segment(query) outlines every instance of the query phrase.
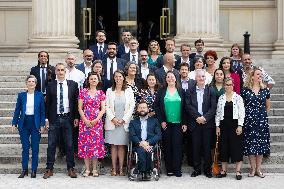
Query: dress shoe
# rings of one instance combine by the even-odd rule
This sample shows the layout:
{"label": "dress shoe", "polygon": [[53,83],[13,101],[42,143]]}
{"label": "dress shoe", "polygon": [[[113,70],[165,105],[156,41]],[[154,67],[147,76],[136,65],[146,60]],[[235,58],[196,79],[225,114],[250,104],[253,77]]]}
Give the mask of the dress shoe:
{"label": "dress shoe", "polygon": [[239,171],[237,171],[236,176],[236,177],[237,180],[241,180],[242,178],[241,172]]}
{"label": "dress shoe", "polygon": [[146,172],[147,173],[143,173],[142,180],[145,181],[150,181],[151,179],[151,177],[150,173]]}
{"label": "dress shoe", "polygon": [[68,170],[68,174],[67,175],[71,178],[77,178],[77,175],[74,169],[75,168],[71,168]]}
{"label": "dress shoe", "polygon": [[174,175],[177,177],[182,177],[182,174],[179,170],[177,173],[176,171]]}
{"label": "dress shoe", "polygon": [[36,171],[32,171],[31,176],[31,178],[36,178]]}
{"label": "dress shoe", "polygon": [[206,172],[205,175],[207,178],[212,178],[213,177],[211,172]]}
{"label": "dress shoe", "polygon": [[45,173],[44,174],[43,178],[46,179],[51,177],[52,175],[53,177],[53,170],[47,169]]}
{"label": "dress shoe", "polygon": [[197,171],[193,171],[191,175],[191,177],[196,177],[200,175],[201,173]]}
{"label": "dress shoe", "polygon": [[28,176],[28,170],[22,170],[22,173],[17,177],[20,178],[25,178],[23,177]]}
{"label": "dress shoe", "polygon": [[222,178],[227,176],[227,172],[226,171],[222,171],[215,176],[218,178]]}

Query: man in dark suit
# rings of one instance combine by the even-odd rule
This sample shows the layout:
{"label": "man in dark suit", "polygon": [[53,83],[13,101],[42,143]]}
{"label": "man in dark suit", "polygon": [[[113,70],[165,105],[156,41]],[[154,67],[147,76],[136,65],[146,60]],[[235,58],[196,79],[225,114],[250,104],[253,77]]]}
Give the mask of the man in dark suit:
{"label": "man in dark suit", "polygon": [[36,89],[34,90],[41,92],[45,95],[46,95],[46,88],[49,81],[55,80],[56,76],[55,75],[55,69],[53,66],[49,65],[49,55],[48,53],[44,51],[40,51],[38,54],[38,65],[31,68],[30,73],[30,75],[34,75],[36,77],[37,81]]}
{"label": "man in dark suit", "polygon": [[118,45],[117,50],[118,48],[117,53],[117,57],[120,58],[121,58],[122,55],[128,53],[129,51],[129,44],[130,40],[132,37],[132,35],[130,31],[123,31],[122,34],[121,39],[122,37],[122,43]]}
{"label": "man in dark suit", "polygon": [[167,72],[172,70],[179,82],[180,80],[179,72],[174,68],[175,61],[175,57],[173,53],[166,53],[163,57],[163,59],[164,65],[160,68],[155,71],[155,73],[156,77],[160,84],[164,84],[165,82],[165,77]]}
{"label": "man in dark suit", "polygon": [[146,80],[149,73],[153,73],[154,74],[156,69],[158,69],[155,66],[148,64],[148,55],[146,50],[141,50],[139,54],[140,57],[139,58],[138,64],[139,70],[140,74],[139,72],[140,77],[141,77]]}
{"label": "man in dark suit", "polygon": [[135,38],[131,38],[129,42],[129,47],[130,49],[128,53],[121,55],[121,58],[127,61],[127,62],[131,61],[136,63],[137,64],[138,64],[139,56],[138,50],[139,44],[137,39]]}
{"label": "man in dark suit", "polygon": [[192,146],[193,164],[194,170],[190,177],[195,177],[201,174],[201,154],[204,158],[204,173],[206,177],[211,178],[212,176],[212,168],[211,170],[212,163],[211,148],[212,138],[215,126],[215,119],[214,121],[216,110],[216,97],[213,88],[209,87],[205,84],[205,70],[201,69],[196,70],[196,75],[195,79],[197,83],[194,88],[193,86],[185,95],[186,107],[185,106],[186,111],[189,116],[189,131],[191,132],[192,142]]}
{"label": "man in dark suit", "polygon": [[[175,57],[175,61],[179,59],[181,57],[178,55],[174,54],[175,48],[175,42],[174,38],[170,37],[169,37],[165,39],[165,45],[166,53],[173,53]],[[158,57],[156,66],[159,68],[163,66],[164,65],[163,58],[161,55],[160,57]]]}
{"label": "man in dark suit", "polygon": [[152,117],[148,117],[148,113],[149,111],[146,102],[142,101],[138,103],[137,110],[137,115],[140,117],[130,121],[129,126],[129,136],[130,140],[133,144],[134,149],[133,150],[137,152],[138,158],[138,168],[141,180],[147,180],[151,179],[150,172],[152,170],[151,163],[151,154],[153,150],[153,148],[157,142],[161,140],[161,132],[160,125],[157,119]]}
{"label": "man in dark suit", "polygon": [[61,128],[63,128],[63,135],[66,146],[66,156],[68,175],[72,178],[76,178],[77,176],[74,169],[75,164],[74,159],[74,152],[72,138],[72,130],[74,126],[78,126],[78,120],[79,116],[78,109],[78,84],[74,81],[65,79],[66,70],[65,69],[65,65],[62,63],[58,63],[56,66],[56,72],[57,80],[49,83],[46,98],[46,127],[48,130],[48,142],[46,170],[44,174],[43,178],[46,179],[53,176],[53,168],[55,160],[56,142]]}
{"label": "man in dark suit", "polygon": [[105,43],[106,39],[106,35],[105,31],[101,30],[100,30],[96,32],[96,37],[97,43],[93,45],[92,45],[88,48],[93,52],[94,56],[94,57],[93,61],[99,59],[99,60],[103,60],[104,59],[106,54],[107,46]]}
{"label": "man in dark suit", "polygon": [[199,40],[196,40],[194,44],[196,49],[196,53],[191,53],[190,55],[190,59],[194,59],[196,55],[197,56],[205,58],[204,57],[204,52],[203,54],[204,46],[204,41],[201,39],[197,39]]}
{"label": "man in dark suit", "polygon": [[125,65],[126,65],[126,61],[123,59],[118,58],[116,57],[117,53],[117,46],[115,42],[109,42],[107,46],[107,58],[103,60],[103,64],[104,76],[106,77],[107,83],[111,86],[106,86],[107,88],[111,87],[113,74],[115,71],[119,69],[124,71]]}
{"label": "man in dark suit", "polygon": [[189,90],[194,86],[195,86],[196,82],[195,80],[191,79],[189,79],[189,65],[186,63],[184,62],[179,65],[179,71],[181,82],[181,86],[184,92],[188,91]]}
{"label": "man in dark suit", "polygon": [[187,63],[189,66],[189,71],[193,71],[194,70],[194,66],[192,62],[192,59],[189,57],[191,52],[191,48],[189,44],[182,44],[180,48],[181,53],[181,57],[177,59],[176,63],[175,64],[175,68],[179,70],[180,68],[180,64],[183,63]]}
{"label": "man in dark suit", "polygon": [[91,68],[92,70],[91,66],[92,68],[92,63],[94,56],[93,52],[89,49],[85,49],[83,52],[83,56],[84,62],[76,66],[76,70],[77,69],[81,71],[85,74],[85,78],[87,78],[89,73],[92,71]]}
{"label": "man in dark suit", "polygon": [[103,21],[103,16],[101,15],[99,15],[96,22],[96,30],[104,30],[105,31],[106,30],[105,25]]}

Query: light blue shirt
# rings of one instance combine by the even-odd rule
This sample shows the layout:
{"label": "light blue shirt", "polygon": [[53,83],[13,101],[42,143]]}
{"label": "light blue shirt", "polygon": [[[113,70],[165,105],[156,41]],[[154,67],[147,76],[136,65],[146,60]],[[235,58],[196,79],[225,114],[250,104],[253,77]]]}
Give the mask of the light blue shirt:
{"label": "light blue shirt", "polygon": [[198,108],[198,112],[202,115],[203,115],[202,106],[203,102],[204,88],[199,88],[197,85],[196,88],[197,98]]}
{"label": "light blue shirt", "polygon": [[143,117],[140,117],[141,127],[141,137],[142,141],[145,141],[147,138],[147,122],[148,116],[144,116],[146,117],[141,118]]}
{"label": "light blue shirt", "polygon": [[186,91],[187,89],[188,91],[188,80],[181,80],[182,88],[182,89]]}

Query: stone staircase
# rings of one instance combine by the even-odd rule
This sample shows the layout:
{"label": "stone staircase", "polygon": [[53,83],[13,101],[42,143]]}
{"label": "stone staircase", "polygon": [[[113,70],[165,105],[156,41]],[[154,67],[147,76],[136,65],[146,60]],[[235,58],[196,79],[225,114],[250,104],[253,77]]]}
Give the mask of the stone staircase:
{"label": "stone staircase", "polygon": [[[24,81],[26,76],[29,72],[30,67],[34,65],[36,61],[32,61],[26,62],[17,60],[9,59],[9,61],[4,61],[0,59],[0,153],[0,174],[13,173],[19,173],[21,170],[21,149],[20,138],[17,131],[12,133],[11,126],[11,121],[16,103],[17,93],[24,90],[25,85]],[[272,107],[269,113],[269,118],[271,137],[271,156],[264,159],[263,168],[265,172],[284,173],[284,75],[281,73],[284,73],[284,60],[258,60],[257,65],[263,66],[268,73],[273,76],[276,82],[276,86],[272,89],[271,94]],[[47,138],[47,134],[43,134],[41,140],[39,156],[39,173],[44,171],[46,160]],[[59,172],[65,171],[66,164],[58,159],[55,166],[56,172],[61,171]],[[249,167],[247,158],[244,159],[244,172],[247,172]],[[183,168],[183,172],[188,172],[190,168],[184,163]],[[81,168],[82,160],[77,160],[77,169]],[[230,165],[230,169],[233,169],[234,165]]]}

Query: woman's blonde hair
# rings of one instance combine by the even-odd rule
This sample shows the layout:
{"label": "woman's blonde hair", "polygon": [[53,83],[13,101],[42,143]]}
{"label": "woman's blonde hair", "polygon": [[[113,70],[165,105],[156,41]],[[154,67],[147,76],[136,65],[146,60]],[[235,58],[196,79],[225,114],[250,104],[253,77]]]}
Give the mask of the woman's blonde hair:
{"label": "woman's blonde hair", "polygon": [[[250,89],[254,88],[253,87],[253,79],[255,72],[259,70],[259,71],[263,72],[262,71],[260,68],[256,67],[254,67],[252,73],[251,71],[248,77],[247,76],[245,83],[244,82],[244,87],[246,87]],[[266,86],[261,80],[259,84],[261,89],[267,88],[266,87]]]}

